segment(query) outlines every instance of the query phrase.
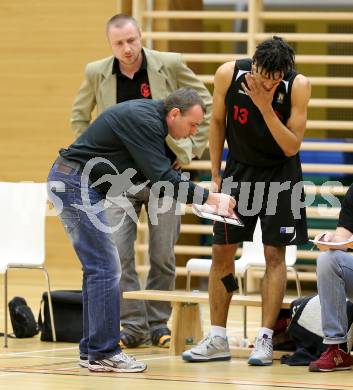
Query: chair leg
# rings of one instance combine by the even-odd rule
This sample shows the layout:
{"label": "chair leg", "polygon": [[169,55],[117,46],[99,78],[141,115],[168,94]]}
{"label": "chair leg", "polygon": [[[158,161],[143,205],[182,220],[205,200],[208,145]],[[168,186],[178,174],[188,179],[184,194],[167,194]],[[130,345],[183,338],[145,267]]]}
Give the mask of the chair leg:
{"label": "chair leg", "polygon": [[51,293],[50,284],[49,275],[45,267],[42,268],[42,269],[45,274],[47,282],[48,290],[47,289],[48,296],[48,300],[50,317],[52,332],[53,341],[56,342],[56,333],[54,319],[53,310],[52,306]]}
{"label": "chair leg", "polygon": [[186,282],[186,291],[190,291],[191,287],[191,271],[189,270],[187,271]]}
{"label": "chair leg", "polygon": [[[247,339],[247,307],[245,304],[243,307],[243,338],[246,339]],[[244,282],[243,287],[244,295],[247,295],[247,269],[245,269],[244,274]]]}
{"label": "chair leg", "polygon": [[8,300],[7,293],[7,280],[8,274],[7,276],[8,269],[6,269],[4,275],[4,347],[7,348],[8,346],[8,313],[7,304]]}
{"label": "chair leg", "polygon": [[295,275],[296,281],[296,285],[297,289],[298,297],[301,297],[302,295],[301,290],[301,286],[298,272],[297,271],[294,267],[287,267],[287,270],[293,272]]}
{"label": "chair leg", "polygon": [[243,285],[242,280],[240,274],[237,274],[237,278],[239,290],[239,294],[242,295],[243,295]]}

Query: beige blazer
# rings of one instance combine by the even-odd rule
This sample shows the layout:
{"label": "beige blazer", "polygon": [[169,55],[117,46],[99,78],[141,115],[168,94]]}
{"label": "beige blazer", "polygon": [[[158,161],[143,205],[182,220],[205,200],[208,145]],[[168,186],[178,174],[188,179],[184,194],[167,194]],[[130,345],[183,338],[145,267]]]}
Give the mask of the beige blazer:
{"label": "beige blazer", "polygon": [[[196,90],[204,101],[207,107],[207,113],[203,122],[197,134],[189,139],[181,140],[176,140],[169,136],[167,138],[167,144],[175,153],[180,163],[185,164],[189,163],[194,155],[200,158],[207,144],[208,138],[208,129],[211,112],[212,98],[206,87],[184,63],[180,54],[176,53],[161,52],[144,48],[147,61],[147,70],[151,91],[152,99],[162,99],[178,88],[183,87],[190,87]],[[92,119],[92,112],[96,106],[98,116],[103,111],[117,102],[116,74],[112,74],[112,69],[114,57],[112,56],[87,64],[85,71],[85,78],[78,92],[73,104],[71,118],[71,125],[76,137],[80,135],[89,125]]]}

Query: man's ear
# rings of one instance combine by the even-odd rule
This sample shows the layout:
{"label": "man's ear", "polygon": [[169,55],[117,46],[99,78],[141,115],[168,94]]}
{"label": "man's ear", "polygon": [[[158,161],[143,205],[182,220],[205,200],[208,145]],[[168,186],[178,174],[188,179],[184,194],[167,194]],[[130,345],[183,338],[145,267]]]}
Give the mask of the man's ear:
{"label": "man's ear", "polygon": [[173,121],[179,114],[180,116],[180,109],[175,107],[173,108],[169,111],[168,115]]}

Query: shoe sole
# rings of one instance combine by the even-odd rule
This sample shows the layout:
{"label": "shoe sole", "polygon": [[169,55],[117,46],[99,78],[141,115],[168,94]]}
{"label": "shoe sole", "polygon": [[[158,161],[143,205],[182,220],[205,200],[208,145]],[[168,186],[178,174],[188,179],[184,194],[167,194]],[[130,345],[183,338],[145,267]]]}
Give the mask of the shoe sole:
{"label": "shoe sole", "polygon": [[227,361],[231,360],[231,356],[230,354],[228,355],[217,355],[212,357],[206,358],[208,357],[196,357],[189,355],[182,355],[182,359],[185,361],[190,362],[201,362],[220,361]]}
{"label": "shoe sole", "polygon": [[339,367],[331,369],[324,369],[317,367],[310,367],[309,365],[309,371],[312,372],[330,372],[337,371],[352,370],[352,367]]}
{"label": "shoe sole", "polygon": [[270,361],[264,361],[260,359],[259,359],[252,358],[248,360],[248,364],[250,365],[257,366],[268,366],[273,364],[272,360]]}
{"label": "shoe sole", "polygon": [[89,371],[92,372],[110,372],[127,373],[131,373],[144,372],[147,368],[147,366],[141,369],[142,368],[130,369],[121,369],[110,367],[92,367],[88,366]]}

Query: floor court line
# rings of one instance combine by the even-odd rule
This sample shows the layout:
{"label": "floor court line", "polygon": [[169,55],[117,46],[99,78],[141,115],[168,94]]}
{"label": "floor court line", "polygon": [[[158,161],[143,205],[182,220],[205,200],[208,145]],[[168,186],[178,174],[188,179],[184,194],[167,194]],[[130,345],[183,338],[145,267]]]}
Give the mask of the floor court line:
{"label": "floor court line", "polygon": [[16,376],[25,375],[28,373],[20,372],[5,372],[1,373],[0,371],[0,378],[7,376]]}
{"label": "floor court line", "polygon": [[[47,359],[54,359],[65,360],[69,360],[74,361],[72,360],[77,360],[77,357],[76,359],[72,357],[53,356],[49,356],[35,355],[28,355],[30,356],[26,356],[26,358],[30,358]],[[24,356],[19,355],[17,356],[13,356],[13,358],[21,358]]]}
{"label": "floor court line", "polygon": [[[55,365],[63,365],[69,363],[66,361],[63,362],[59,360],[71,360],[70,363],[77,362],[75,358],[53,357],[49,357],[52,359],[58,359],[58,362],[53,362],[49,364],[35,364],[31,366],[27,364],[20,367],[0,367],[0,371],[3,370],[15,370],[19,369],[26,370],[46,370],[50,372],[52,370],[58,371],[62,370],[81,369],[77,363],[72,367],[63,367],[55,369]],[[170,356],[166,356],[139,358],[140,361],[145,361],[160,360],[170,358]],[[39,356],[29,356],[29,358],[43,358],[47,359],[47,357]]]}
{"label": "floor court line", "polygon": [[[250,381],[235,377],[222,378],[209,376],[211,377],[202,379],[198,376],[185,375],[181,376],[176,375],[166,376],[160,373],[147,372],[143,374],[134,374],[112,373],[89,373],[88,371],[83,375],[78,365],[72,368],[67,367],[54,370],[53,369],[29,368],[23,368],[22,370],[18,368],[8,368],[3,370],[3,373],[43,374],[50,375],[72,375],[81,376],[92,375],[99,377],[111,377],[112,374],[119,378],[123,378],[143,380],[151,380],[179,382],[200,383],[229,384],[235,384],[245,386],[253,386],[258,387],[262,386],[267,387],[286,388],[291,389],[322,390],[340,390],[353,389],[353,385],[318,383],[289,381],[263,380],[254,380]],[[71,368],[75,371],[68,372]],[[1,371],[2,371],[0,367],[0,376],[2,376]]]}
{"label": "floor court line", "polygon": [[[35,370],[48,371],[49,373],[53,370],[56,371],[65,370],[80,369],[80,368],[77,362],[77,359],[69,358],[65,358],[70,360],[70,363],[66,361],[64,362],[61,361],[55,362],[48,364],[44,364],[24,365],[21,367],[0,367],[0,372],[3,370]],[[144,358],[138,360],[140,361],[148,361],[165,359],[169,357],[170,356],[165,356],[163,357],[158,357]],[[55,368],[56,365],[63,365],[76,363],[74,366],[70,367],[61,367]],[[63,359],[59,357],[56,359],[58,359],[62,360]]]}
{"label": "floor court line", "polygon": [[140,358],[139,356],[138,360],[145,361],[159,360],[171,358],[180,358],[180,356],[174,356],[166,355],[164,356],[148,358]]}
{"label": "floor court line", "polygon": [[58,368],[57,371],[61,371],[72,370],[79,369],[81,368],[77,366],[79,365],[76,365],[72,367]]}
{"label": "floor court line", "polygon": [[57,348],[50,349],[44,350],[29,351],[23,352],[12,352],[0,354],[0,358],[2,356],[8,357],[9,356],[26,355],[34,353],[42,353],[59,351],[72,350],[78,350],[78,348],[76,345],[75,347]]}

